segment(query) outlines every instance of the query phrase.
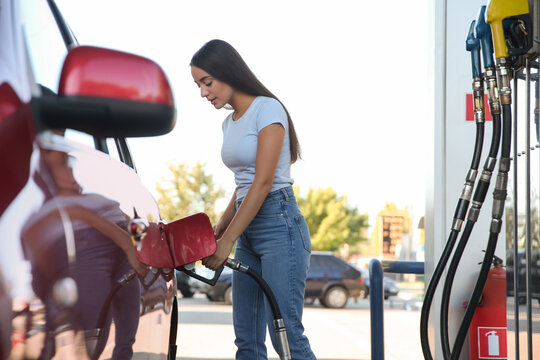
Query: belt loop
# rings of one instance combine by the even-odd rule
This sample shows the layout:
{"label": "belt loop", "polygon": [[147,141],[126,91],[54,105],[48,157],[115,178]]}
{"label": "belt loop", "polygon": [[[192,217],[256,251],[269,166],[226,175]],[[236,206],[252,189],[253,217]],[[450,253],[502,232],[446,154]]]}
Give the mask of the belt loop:
{"label": "belt loop", "polygon": [[289,201],[289,195],[286,190],[286,188],[282,188],[280,189],[285,198],[286,201]]}

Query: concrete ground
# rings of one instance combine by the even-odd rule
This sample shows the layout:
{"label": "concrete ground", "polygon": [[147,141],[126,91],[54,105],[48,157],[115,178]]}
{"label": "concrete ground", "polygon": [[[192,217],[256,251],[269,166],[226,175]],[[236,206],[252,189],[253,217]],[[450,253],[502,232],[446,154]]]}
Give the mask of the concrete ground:
{"label": "concrete ground", "polygon": [[[352,299],[344,309],[326,309],[316,302],[312,305],[306,305],[304,313],[305,332],[309,339],[315,354],[319,360],[363,360],[371,358],[369,300],[363,299],[356,303]],[[221,302],[210,302],[202,295],[197,294],[193,299],[179,299],[179,310],[178,347],[177,360],[233,360],[235,355],[234,335],[232,323],[232,307]],[[402,296],[385,301],[385,347],[386,359],[415,360],[422,358],[419,337],[419,324],[420,314],[417,301],[403,292]],[[280,359],[272,348],[269,338],[267,338],[269,359]]]}

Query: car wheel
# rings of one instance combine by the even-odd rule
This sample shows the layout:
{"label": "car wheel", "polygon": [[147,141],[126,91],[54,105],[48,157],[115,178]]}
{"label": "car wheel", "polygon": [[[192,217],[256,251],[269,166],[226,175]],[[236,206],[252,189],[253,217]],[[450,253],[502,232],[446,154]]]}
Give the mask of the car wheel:
{"label": "car wheel", "polygon": [[362,289],[362,291],[361,289],[358,297],[362,299],[366,298],[367,297],[367,293],[365,289]]}
{"label": "car wheel", "polygon": [[224,299],[226,304],[231,305],[232,303],[232,286],[229,286],[225,291],[224,295]]}
{"label": "car wheel", "polygon": [[349,295],[346,289],[340,286],[335,286],[326,291],[324,298],[323,306],[331,308],[343,308],[347,303]]}
{"label": "car wheel", "polygon": [[180,290],[181,293],[183,298],[192,298],[194,294],[195,293],[189,290]]}

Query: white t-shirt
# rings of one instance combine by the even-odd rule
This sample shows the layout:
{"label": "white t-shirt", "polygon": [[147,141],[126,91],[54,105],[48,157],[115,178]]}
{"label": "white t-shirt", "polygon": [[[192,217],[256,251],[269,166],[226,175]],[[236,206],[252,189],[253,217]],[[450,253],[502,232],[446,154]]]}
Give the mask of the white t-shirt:
{"label": "white t-shirt", "polygon": [[222,160],[226,166],[234,172],[235,178],[237,199],[242,199],[247,193],[253,181],[255,173],[255,164],[258,140],[258,133],[267,126],[276,123],[281,124],[285,130],[284,140],[271,191],[274,191],[293,184],[293,180],[290,176],[291,157],[290,152],[288,122],[287,115],[282,105],[275,99],[261,96],[257,96],[242,117],[234,121],[232,113],[226,117],[222,125],[223,133],[223,143],[221,151]]}

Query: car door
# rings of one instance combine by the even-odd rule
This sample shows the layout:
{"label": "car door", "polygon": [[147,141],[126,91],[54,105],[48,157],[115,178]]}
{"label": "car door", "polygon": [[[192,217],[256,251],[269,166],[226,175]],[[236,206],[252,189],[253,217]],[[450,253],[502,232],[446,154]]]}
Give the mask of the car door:
{"label": "car door", "polygon": [[[64,128],[52,128],[44,126],[41,104],[53,106],[65,99],[58,95],[58,82],[68,51],[64,40],[70,33],[59,13],[53,13],[48,5],[54,1],[34,1],[24,2],[0,0],[0,108],[0,146],[2,162],[10,171],[2,174],[2,207],[0,214],[0,232],[2,236],[2,251],[0,255],[0,303],[11,304],[0,311],[1,346],[0,355],[15,358],[111,358],[166,358],[176,334],[174,273],[170,268],[149,268],[139,261],[127,227],[135,218],[149,228],[160,220],[157,204],[138,177],[124,137],[111,138],[94,136]],[[86,48],[90,53],[85,59],[91,59],[99,49]],[[108,99],[104,98],[92,100],[98,108]],[[132,59],[121,54],[116,59]],[[111,72],[106,67],[97,72]],[[63,25],[67,33],[58,32]],[[92,115],[92,103],[87,108]]]}
{"label": "car door", "polygon": [[307,278],[306,283],[305,297],[319,297],[321,296],[328,278],[328,274],[324,266],[324,256],[320,256],[312,253],[310,260],[310,265]]}

